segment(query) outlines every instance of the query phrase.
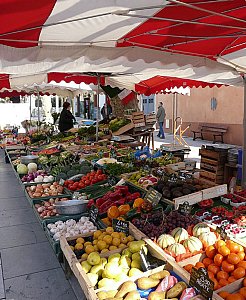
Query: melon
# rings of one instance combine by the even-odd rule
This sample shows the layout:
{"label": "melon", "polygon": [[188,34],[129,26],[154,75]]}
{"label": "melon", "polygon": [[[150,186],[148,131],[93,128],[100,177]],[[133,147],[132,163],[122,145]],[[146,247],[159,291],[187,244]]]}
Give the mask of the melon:
{"label": "melon", "polygon": [[176,243],[175,243],[171,245],[166,249],[170,252],[176,256],[179,255],[184,254],[186,253],[186,249],[185,248],[182,244]]}
{"label": "melon", "polygon": [[210,229],[207,224],[203,223],[200,223],[196,224],[193,228],[193,236],[198,237],[203,233],[207,233],[210,232]]}
{"label": "melon", "polygon": [[187,239],[183,242],[183,246],[185,247],[192,253],[196,251],[200,251],[203,247],[202,242],[196,237],[191,237]]}
{"label": "melon", "polygon": [[214,245],[217,240],[217,238],[215,234],[216,233],[210,232],[204,232],[199,235],[199,238],[204,245],[204,246],[208,247],[206,246]]}
{"label": "melon", "polygon": [[157,241],[158,245],[163,249],[167,248],[169,246],[175,243],[175,241],[173,237],[174,236],[172,236],[168,234],[163,234],[161,235],[160,235]]}
{"label": "melon", "polygon": [[178,243],[188,238],[188,232],[184,229],[180,227],[176,227],[178,228],[173,229],[171,233],[171,234],[174,238],[174,240]]}

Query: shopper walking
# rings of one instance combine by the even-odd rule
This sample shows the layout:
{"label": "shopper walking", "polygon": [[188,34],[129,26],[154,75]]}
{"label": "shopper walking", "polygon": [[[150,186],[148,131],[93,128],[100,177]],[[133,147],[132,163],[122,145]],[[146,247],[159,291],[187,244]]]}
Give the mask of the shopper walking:
{"label": "shopper walking", "polygon": [[161,139],[165,139],[164,129],[163,128],[165,117],[166,115],[165,110],[163,106],[163,104],[164,103],[160,102],[157,113],[156,117],[159,125],[159,132],[157,136],[161,138]]}
{"label": "shopper walking", "polygon": [[74,122],[75,121],[76,123],[76,120],[72,113],[70,112],[71,106],[69,102],[64,102],[63,105],[63,110],[61,112],[59,120],[59,124],[58,129],[59,127],[60,132],[68,131],[69,129],[73,128]]}

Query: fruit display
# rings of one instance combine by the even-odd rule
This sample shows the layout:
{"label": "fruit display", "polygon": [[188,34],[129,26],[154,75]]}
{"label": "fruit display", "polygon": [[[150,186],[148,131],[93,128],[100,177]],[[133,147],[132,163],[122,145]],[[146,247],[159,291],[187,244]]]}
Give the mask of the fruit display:
{"label": "fruit display", "polygon": [[44,219],[49,218],[54,216],[58,216],[59,214],[58,215],[54,206],[54,204],[60,202],[64,201],[68,201],[70,199],[68,198],[50,198],[49,200],[45,201],[40,201],[40,203],[36,203],[34,206],[38,213],[41,219]]}
{"label": "fruit display", "polygon": [[146,174],[148,173],[144,171],[141,171],[134,173],[128,178],[126,179],[135,185],[140,187],[144,189],[145,189],[149,186],[152,186],[156,184],[158,180],[157,177],[154,176],[150,174]]}
{"label": "fruit display", "polygon": [[92,172],[87,173],[87,175],[81,177],[78,181],[72,180],[66,180],[64,184],[64,186],[68,188],[68,190],[73,191],[75,191],[83,189],[94,184],[98,183],[107,179],[107,175],[103,174],[102,170],[98,169],[100,170],[94,171],[90,171]]}
{"label": "fruit display", "polygon": [[74,219],[69,219],[63,222],[64,221],[57,221],[54,223],[49,223],[47,226],[49,233],[55,241],[59,241],[60,238],[62,234],[67,238],[71,238],[80,234],[85,234],[92,233],[97,230],[97,227],[90,221],[88,217],[82,216],[77,223]]}
{"label": "fruit display", "polygon": [[235,287],[234,287],[232,291],[230,288],[230,292],[227,291],[222,289],[222,291],[218,292],[218,295],[222,298],[220,299],[233,300],[245,300],[246,298],[246,279],[244,278],[239,280],[239,284]]}
{"label": "fruit display", "polygon": [[183,267],[186,271],[191,272],[192,267],[198,268],[202,267],[207,269],[209,278],[214,282],[214,290],[217,290],[233,282],[246,276],[246,269],[245,252],[244,248],[240,245],[230,240],[222,241],[224,240],[218,240],[212,245],[206,247],[205,252],[197,262],[196,264],[187,264]]}
{"label": "fruit display", "polygon": [[75,253],[77,257],[82,259],[86,258],[89,253],[93,252],[104,253],[118,249],[122,249],[127,247],[134,239],[132,235],[127,236],[121,232],[115,232],[112,227],[108,227],[104,230],[98,230],[94,232],[91,236],[74,240],[69,242],[70,247]]}
{"label": "fruit display", "polygon": [[64,187],[57,182],[52,182],[54,183],[46,183],[34,185],[26,187],[26,190],[30,198],[36,198],[47,197],[51,196],[52,197],[60,195],[62,195],[64,190]]}

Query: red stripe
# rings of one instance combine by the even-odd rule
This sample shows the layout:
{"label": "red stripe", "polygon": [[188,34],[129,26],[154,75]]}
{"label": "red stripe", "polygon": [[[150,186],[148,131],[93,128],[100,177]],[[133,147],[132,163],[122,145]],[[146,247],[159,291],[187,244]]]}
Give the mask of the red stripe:
{"label": "red stripe", "polygon": [[[55,81],[56,83],[60,83],[62,81],[69,83],[73,81],[74,82],[77,84],[83,83],[88,84],[92,84],[97,85],[97,77],[95,76],[80,75],[69,73],[61,73],[51,72],[53,73],[48,73],[48,82]],[[104,85],[105,83],[105,78],[101,78],[100,80],[100,84]]]}
{"label": "red stripe", "polygon": [[5,88],[9,89],[11,88],[10,85],[9,79],[9,75],[5,74],[0,74],[0,89]]}
{"label": "red stripe", "polygon": [[[46,21],[51,13],[54,6],[57,0],[22,0],[24,1],[16,0],[0,0],[0,7],[1,15],[0,20],[0,43],[10,46],[23,48],[36,46],[38,43],[17,42],[13,41],[9,42],[1,40],[1,39],[22,40],[30,40],[38,42],[41,30],[41,28],[31,30],[20,33],[15,33],[11,34],[10,32],[29,28],[38,26],[42,26]],[[10,33],[9,34],[2,36],[1,35],[6,33]]]}
{"label": "red stripe", "polygon": [[135,96],[134,92],[130,92],[132,93],[129,93],[126,97],[122,99],[122,103],[125,105],[126,105],[131,101],[133,100]]}

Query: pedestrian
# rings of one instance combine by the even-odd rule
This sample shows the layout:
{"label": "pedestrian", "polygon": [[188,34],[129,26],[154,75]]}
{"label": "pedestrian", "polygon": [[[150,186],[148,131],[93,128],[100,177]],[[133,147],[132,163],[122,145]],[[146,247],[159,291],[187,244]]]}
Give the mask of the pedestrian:
{"label": "pedestrian", "polygon": [[63,105],[63,110],[62,110],[60,115],[58,129],[59,127],[60,132],[68,131],[69,129],[73,128],[74,122],[76,122],[76,120],[72,113],[70,112],[71,106],[69,102],[64,102]]}
{"label": "pedestrian", "polygon": [[159,125],[159,132],[157,136],[161,138],[161,139],[165,139],[164,129],[163,128],[165,117],[166,115],[165,110],[163,106],[163,104],[164,103],[160,102],[157,113],[156,117]]}
{"label": "pedestrian", "polygon": [[104,105],[101,110],[101,114],[103,118],[104,122],[105,121],[109,120],[109,118],[112,113],[112,108],[110,104],[108,104],[104,103]]}

